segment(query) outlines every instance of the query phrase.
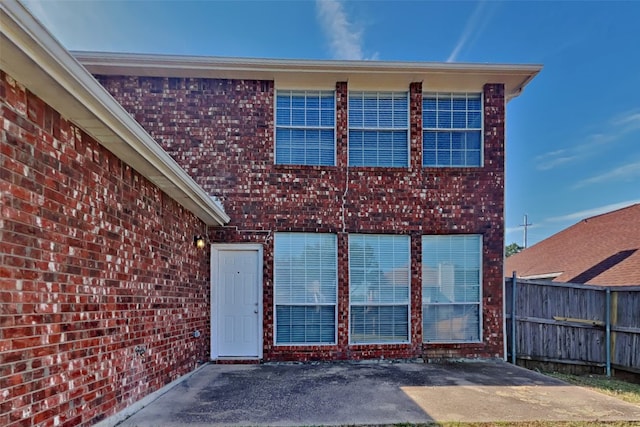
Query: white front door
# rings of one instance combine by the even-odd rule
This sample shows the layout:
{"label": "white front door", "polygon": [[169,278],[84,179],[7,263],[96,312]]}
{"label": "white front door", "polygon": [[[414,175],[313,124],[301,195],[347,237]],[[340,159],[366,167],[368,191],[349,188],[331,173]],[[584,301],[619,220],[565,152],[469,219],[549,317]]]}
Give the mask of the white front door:
{"label": "white front door", "polygon": [[211,354],[214,359],[227,357],[238,358],[260,358],[262,354],[262,245],[226,244],[212,245],[212,270],[211,305],[212,309],[211,342]]}

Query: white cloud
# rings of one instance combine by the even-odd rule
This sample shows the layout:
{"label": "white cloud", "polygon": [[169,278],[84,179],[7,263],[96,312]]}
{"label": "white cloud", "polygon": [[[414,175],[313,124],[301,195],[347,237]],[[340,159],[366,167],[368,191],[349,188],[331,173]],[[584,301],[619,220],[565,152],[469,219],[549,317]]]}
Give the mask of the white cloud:
{"label": "white cloud", "polygon": [[640,128],[640,111],[636,110],[632,110],[618,116],[611,121],[614,126],[622,126],[625,131],[629,131]]}
{"label": "white cloud", "polygon": [[[640,112],[637,110],[632,110],[627,112],[620,114],[610,119],[605,126],[606,130],[593,133],[585,137],[582,143],[569,147],[541,154],[535,157],[536,169],[543,171],[552,169],[593,155],[599,152],[609,144],[613,143],[622,138],[628,134],[640,129]],[[578,186],[582,186],[579,182]]]}
{"label": "white cloud", "polygon": [[480,1],[470,16],[460,37],[456,45],[446,61],[447,62],[455,62],[460,52],[465,46],[473,44],[490,21],[491,14],[485,12],[487,1]]}
{"label": "white cloud", "polygon": [[620,166],[610,171],[580,181],[572,188],[580,188],[588,185],[611,181],[622,181],[636,178],[640,178],[640,162],[635,162]]}
{"label": "white cloud", "polygon": [[640,203],[640,199],[633,199],[635,200],[630,200],[612,204],[602,206],[585,210],[579,211],[561,216],[549,218],[545,221],[554,222],[577,221],[587,218],[616,210],[635,204]]}
{"label": "white cloud", "polygon": [[[363,31],[349,19],[342,3],[338,0],[317,0],[316,5],[317,17],[329,41],[334,59],[359,60],[367,59],[363,53],[362,44],[362,39]],[[372,57],[377,59],[377,53]]]}
{"label": "white cloud", "polygon": [[543,171],[545,170],[549,170],[566,163],[570,163],[580,157],[576,154],[571,154],[569,149],[561,149],[539,155],[535,159],[537,165],[536,168]]}

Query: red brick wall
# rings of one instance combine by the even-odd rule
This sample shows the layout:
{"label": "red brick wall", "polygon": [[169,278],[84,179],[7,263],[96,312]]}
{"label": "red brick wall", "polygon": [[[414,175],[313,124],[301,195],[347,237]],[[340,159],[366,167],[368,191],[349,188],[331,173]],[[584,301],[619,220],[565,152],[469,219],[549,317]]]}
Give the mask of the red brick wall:
{"label": "red brick wall", "polygon": [[[213,240],[229,242],[259,242],[264,244],[264,357],[268,360],[297,360],[395,357],[498,357],[503,355],[502,302],[503,212],[504,200],[504,93],[502,84],[485,86],[485,168],[422,168],[421,121],[422,83],[413,83],[410,88],[411,144],[409,168],[347,167],[347,83],[336,82],[337,126],[336,130],[337,150],[336,167],[274,165],[274,145],[273,108],[275,92],[273,82],[263,81],[98,76],[99,80],[124,106],[207,191],[220,197],[232,220],[228,227],[216,229],[212,234]],[[317,347],[275,347],[273,333],[273,231],[329,232],[338,234],[339,314],[338,345]],[[412,252],[411,345],[348,346],[348,263],[347,234],[353,232],[410,234]],[[480,233],[484,241],[483,313],[484,343],[459,345],[422,345],[421,314],[421,235],[443,233]]]}
{"label": "red brick wall", "polygon": [[[196,367],[198,362],[209,358],[209,278],[207,252],[194,249],[192,237],[207,230],[203,223],[10,77],[0,72],[0,325],[0,426],[90,425],[122,409]],[[145,346],[146,354],[136,355],[135,346]],[[203,333],[197,340],[189,335],[196,329]]]}

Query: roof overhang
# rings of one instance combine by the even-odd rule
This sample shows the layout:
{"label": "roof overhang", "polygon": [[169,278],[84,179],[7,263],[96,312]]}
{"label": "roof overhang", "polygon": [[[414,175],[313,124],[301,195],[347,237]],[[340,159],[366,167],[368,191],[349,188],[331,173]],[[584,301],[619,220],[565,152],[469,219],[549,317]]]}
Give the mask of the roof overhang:
{"label": "roof overhang", "polygon": [[106,148],[151,181],[172,198],[201,219],[208,225],[223,225],[230,220],[221,205],[211,198],[156,142],[94,78],[31,14],[22,4],[15,0],[2,0],[0,4],[0,67],[65,117],[90,135]]}
{"label": "roof overhang", "polygon": [[274,81],[277,88],[298,89],[333,89],[337,81],[348,81],[350,89],[361,90],[373,89],[380,90],[407,90],[411,82],[422,82],[424,91],[481,91],[485,83],[504,83],[506,96],[510,99],[519,95],[524,88],[542,69],[541,65],[482,64],[368,61],[261,59],[117,53],[93,52],[73,52],[74,56],[93,74],[163,77],[241,79]]}

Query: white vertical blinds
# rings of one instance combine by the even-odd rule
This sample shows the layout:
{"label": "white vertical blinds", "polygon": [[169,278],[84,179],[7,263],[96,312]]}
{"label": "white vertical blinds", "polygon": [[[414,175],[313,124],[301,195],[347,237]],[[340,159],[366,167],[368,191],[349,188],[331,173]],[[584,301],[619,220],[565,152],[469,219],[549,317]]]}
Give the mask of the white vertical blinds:
{"label": "white vertical blinds", "polygon": [[409,105],[408,104],[408,92],[350,92],[348,106],[349,130],[349,166],[371,166],[408,167],[408,162]]}
{"label": "white vertical blinds", "polygon": [[335,94],[331,91],[286,91],[278,90],[276,97],[276,164],[283,164],[320,165],[331,166],[335,164]]}
{"label": "white vertical blinds", "polygon": [[350,234],[349,239],[350,323],[350,343],[398,343],[409,342],[410,258],[410,236],[374,235]]}
{"label": "white vertical blinds", "polygon": [[424,93],[423,98],[423,166],[450,167],[474,167],[481,166],[482,160],[482,95],[478,93]]}
{"label": "white vertical blinds", "polygon": [[337,266],[337,240],[334,234],[308,233],[275,233],[274,238],[274,293],[276,313],[275,320],[275,344],[336,344]]}
{"label": "white vertical blinds", "polygon": [[422,266],[423,332],[424,342],[480,342],[481,332],[480,315],[482,272],[482,235],[435,235],[422,237]]}

